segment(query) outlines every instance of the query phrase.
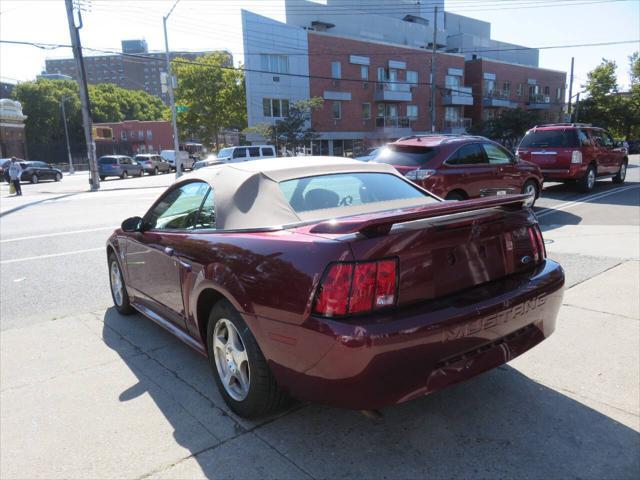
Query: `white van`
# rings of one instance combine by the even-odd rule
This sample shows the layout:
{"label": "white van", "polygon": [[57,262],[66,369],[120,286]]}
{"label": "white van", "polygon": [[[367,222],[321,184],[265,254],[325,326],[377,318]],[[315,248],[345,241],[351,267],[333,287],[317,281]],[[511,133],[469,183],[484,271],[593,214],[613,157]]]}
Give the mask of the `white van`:
{"label": "white van", "polygon": [[[180,150],[179,153],[180,158],[182,162],[182,166],[183,170],[192,169],[195,162],[189,155],[188,151],[184,151]],[[159,153],[163,160],[164,160],[170,164],[172,169],[174,170],[176,169],[175,156],[175,150],[163,150]]]}
{"label": "white van", "polygon": [[276,157],[275,147],[271,145],[257,145],[253,146],[235,146],[221,149],[217,154],[217,162],[232,163]]}

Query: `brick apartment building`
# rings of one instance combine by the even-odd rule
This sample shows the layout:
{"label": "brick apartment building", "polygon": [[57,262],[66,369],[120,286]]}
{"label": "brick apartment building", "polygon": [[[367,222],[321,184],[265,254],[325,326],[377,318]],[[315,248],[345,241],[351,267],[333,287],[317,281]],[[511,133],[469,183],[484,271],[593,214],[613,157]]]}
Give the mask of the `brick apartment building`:
{"label": "brick apartment building", "polygon": [[[310,125],[320,138],[311,145],[313,153],[335,155],[356,155],[369,146],[379,145],[403,136],[431,132],[464,133],[474,124],[494,118],[506,109],[521,108],[541,112],[541,121],[560,121],[565,95],[566,73],[538,68],[538,50],[496,41],[490,38],[490,24],[446,12],[435,21],[428,8],[407,0],[399,0],[395,10],[374,8],[377,0],[366,3],[374,5],[359,15],[352,3],[341,0],[328,0],[325,5],[303,0],[285,0],[287,23],[281,22],[243,10],[242,14],[248,123],[250,127],[275,122],[286,115],[290,104],[316,96],[324,99],[323,109],[312,113]],[[435,123],[432,127],[430,111],[432,82],[430,77],[432,57],[435,57]],[[249,141],[257,143],[265,141],[254,134],[246,136]],[[436,55],[432,54],[433,45],[426,40],[436,37]],[[482,50],[483,44],[494,48]]]}
{"label": "brick apartment building", "polygon": [[93,129],[97,155],[117,154],[128,155],[134,155],[138,153],[157,153],[166,149],[170,150],[174,149],[172,127],[169,121],[147,121],[129,120],[124,122],[102,123],[93,123]]}
{"label": "brick apartment building", "polygon": [[526,110],[539,112],[541,122],[557,122],[563,120],[563,110],[565,94],[566,73],[552,70],[524,66],[484,59],[473,59],[465,63],[465,81],[473,90],[473,97],[481,100],[466,108],[466,112],[473,123],[490,120],[497,117],[506,109],[520,108]]}
{"label": "brick apartment building", "polygon": [[[91,84],[112,83],[124,88],[134,90],[143,90],[152,95],[159,97],[168,105],[168,94],[163,87],[162,78],[166,71],[166,58],[164,52],[149,52],[145,40],[122,40],[122,54],[88,56],[84,56],[87,82]],[[76,64],[73,58],[63,59],[46,59],[46,75],[54,75],[59,74],[69,76],[75,80],[78,78]],[[170,52],[171,59],[178,58],[184,58],[188,60],[194,60],[207,52],[178,52]],[[224,52],[228,57],[227,66],[233,66],[233,58],[231,52]]]}

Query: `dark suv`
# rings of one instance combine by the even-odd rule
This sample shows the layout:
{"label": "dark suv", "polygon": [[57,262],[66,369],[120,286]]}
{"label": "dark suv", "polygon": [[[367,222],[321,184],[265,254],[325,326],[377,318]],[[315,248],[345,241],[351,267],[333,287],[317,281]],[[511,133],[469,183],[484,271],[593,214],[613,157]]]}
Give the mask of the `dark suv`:
{"label": "dark suv", "polygon": [[623,148],[617,146],[610,134],[603,129],[586,124],[548,124],[534,127],[526,133],[516,152],[522,159],[537,164],[546,180],[564,182],[575,181],[582,192],[590,192],[599,178],[612,178],[615,183],[623,183],[625,179],[628,159]]}
{"label": "dark suv", "polygon": [[384,147],[371,161],[390,164],[409,179],[436,195],[449,200],[461,200],[492,195],[501,195],[515,193],[528,193],[531,197],[531,207],[542,190],[543,179],[539,169],[536,165],[521,160],[499,144],[482,137],[463,135],[435,135],[408,136]]}

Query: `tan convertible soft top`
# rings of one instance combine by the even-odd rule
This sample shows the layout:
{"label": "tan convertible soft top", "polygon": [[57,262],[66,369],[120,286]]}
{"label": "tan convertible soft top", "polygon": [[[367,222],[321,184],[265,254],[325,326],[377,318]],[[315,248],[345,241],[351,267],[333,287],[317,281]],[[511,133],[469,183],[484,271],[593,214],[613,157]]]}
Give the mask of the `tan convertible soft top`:
{"label": "tan convertible soft top", "polygon": [[[339,173],[368,173],[375,172],[389,174],[403,178],[391,165],[368,163],[337,157],[326,157],[309,156],[305,157],[286,157],[225,164],[202,168],[182,177],[178,184],[194,180],[203,180],[210,184],[214,192],[217,229],[228,230],[270,228],[314,220],[324,220],[336,217],[370,212],[380,208],[382,204],[350,206],[296,213],[287,200],[279,186],[279,182],[293,179]],[[433,198],[428,197],[384,202],[383,208],[387,209],[433,203]]]}

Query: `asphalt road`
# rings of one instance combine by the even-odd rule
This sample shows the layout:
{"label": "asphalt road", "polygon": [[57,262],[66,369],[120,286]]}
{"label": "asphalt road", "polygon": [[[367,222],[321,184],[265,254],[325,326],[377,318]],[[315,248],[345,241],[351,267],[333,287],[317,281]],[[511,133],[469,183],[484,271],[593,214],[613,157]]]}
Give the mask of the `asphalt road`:
{"label": "asphalt road", "polygon": [[[143,214],[155,199],[175,178],[173,174],[118,180],[106,180],[99,192],[87,192],[88,177],[85,172],[65,177],[61,183],[49,182],[34,185],[24,184],[22,197],[10,197],[5,183],[0,188],[0,329],[4,330],[108,307],[111,303],[105,257],[105,241],[109,234],[126,217]],[[640,156],[634,156],[629,167],[627,181],[623,186],[615,185],[609,180],[598,182],[594,192],[587,196],[579,193],[571,186],[549,183],[535,207],[545,234],[549,256],[560,261],[567,271],[569,286],[581,282],[628,259],[639,259],[638,232],[640,221]]]}

